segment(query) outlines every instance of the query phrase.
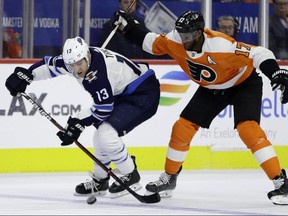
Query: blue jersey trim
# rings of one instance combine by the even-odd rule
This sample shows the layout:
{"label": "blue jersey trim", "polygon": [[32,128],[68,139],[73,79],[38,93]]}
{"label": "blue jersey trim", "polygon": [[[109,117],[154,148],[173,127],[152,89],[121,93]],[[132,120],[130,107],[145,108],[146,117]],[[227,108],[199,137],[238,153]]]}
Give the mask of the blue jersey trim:
{"label": "blue jersey trim", "polygon": [[126,87],[122,93],[122,94],[119,95],[123,96],[132,94],[139,85],[149,77],[155,74],[154,70],[150,69],[146,72],[146,73],[135,80],[128,85]]}

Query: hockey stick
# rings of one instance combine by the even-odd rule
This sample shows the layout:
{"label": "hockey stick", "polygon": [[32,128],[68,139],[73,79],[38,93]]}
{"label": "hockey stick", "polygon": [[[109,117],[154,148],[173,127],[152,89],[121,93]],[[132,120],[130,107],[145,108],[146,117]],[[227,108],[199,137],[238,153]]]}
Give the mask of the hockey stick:
{"label": "hockey stick", "polygon": [[[74,140],[74,143],[84,152],[96,163],[104,170],[106,171],[108,175],[112,177],[125,189],[132,195],[141,202],[144,203],[155,203],[160,202],[161,199],[159,193],[155,193],[150,195],[144,196],[138,194],[134,191],[128,186],[123,183],[121,179],[114,174],[111,169],[108,168],[104,165],[88,150],[80,143],[76,140]],[[28,95],[24,92],[20,94],[31,103],[40,113],[42,115],[45,117],[56,126],[59,130],[64,131],[66,130],[55,120],[39,105]]]}
{"label": "hockey stick", "polygon": [[[116,25],[115,27],[111,32],[107,38],[104,42],[102,46],[100,47],[104,49],[107,45],[116,32],[120,24]],[[136,0],[133,0],[131,4],[129,6],[125,11],[125,13],[128,13],[132,7],[136,2]]]}

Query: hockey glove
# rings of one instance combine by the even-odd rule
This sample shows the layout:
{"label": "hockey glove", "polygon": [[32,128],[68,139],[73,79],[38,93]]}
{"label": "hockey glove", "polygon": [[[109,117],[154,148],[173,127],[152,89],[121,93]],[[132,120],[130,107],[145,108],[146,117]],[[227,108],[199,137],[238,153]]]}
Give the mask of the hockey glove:
{"label": "hockey glove", "polygon": [[6,80],[5,86],[6,86],[12,96],[17,96],[18,93],[25,92],[27,85],[28,85],[32,82],[33,78],[32,72],[31,71],[21,67],[16,67],[14,71]]}
{"label": "hockey glove", "polygon": [[84,131],[85,127],[82,123],[80,119],[76,118],[73,118],[69,117],[69,119],[68,119],[65,132],[61,131],[58,132],[57,135],[60,139],[62,141],[61,146],[66,146],[71,144],[76,140],[79,138],[80,134]]}
{"label": "hockey glove", "polygon": [[282,93],[281,94],[280,100],[282,104],[284,104],[288,102],[288,70],[284,69],[280,69],[272,74],[271,84],[272,88],[273,91],[277,89],[280,89]]}
{"label": "hockey glove", "polygon": [[118,29],[116,29],[124,34],[130,30],[131,29],[140,24],[139,23],[139,22],[132,17],[132,16],[128,14],[123,11],[119,10],[121,11],[117,11],[114,15],[113,22],[114,27],[118,25],[119,25]]}

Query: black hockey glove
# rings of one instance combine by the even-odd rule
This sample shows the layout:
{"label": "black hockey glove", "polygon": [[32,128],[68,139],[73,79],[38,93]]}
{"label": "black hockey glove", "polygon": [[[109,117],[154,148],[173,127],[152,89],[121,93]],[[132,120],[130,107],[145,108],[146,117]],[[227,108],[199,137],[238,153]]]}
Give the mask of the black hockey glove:
{"label": "black hockey glove", "polygon": [[66,146],[71,144],[76,140],[79,138],[80,134],[84,131],[85,127],[82,123],[80,119],[76,118],[73,118],[69,117],[69,119],[68,119],[65,132],[61,131],[58,132],[57,135],[60,139],[62,141],[61,146]]}
{"label": "black hockey glove", "polygon": [[16,67],[14,71],[6,80],[5,86],[6,86],[12,96],[17,96],[18,93],[25,92],[27,85],[28,85],[32,82],[33,78],[32,72],[31,71],[21,67]]}
{"label": "black hockey glove", "polygon": [[281,94],[280,100],[282,104],[284,104],[288,102],[288,70],[284,69],[280,69],[272,74],[271,84],[272,88],[273,91],[277,89],[280,89],[282,93]]}
{"label": "black hockey glove", "polygon": [[112,23],[113,23],[114,27],[118,25],[119,25],[118,29],[116,29],[124,34],[130,30],[131,29],[140,24],[139,23],[139,22],[132,17],[132,16],[128,14],[123,11],[119,10],[121,11],[117,11],[114,15]]}

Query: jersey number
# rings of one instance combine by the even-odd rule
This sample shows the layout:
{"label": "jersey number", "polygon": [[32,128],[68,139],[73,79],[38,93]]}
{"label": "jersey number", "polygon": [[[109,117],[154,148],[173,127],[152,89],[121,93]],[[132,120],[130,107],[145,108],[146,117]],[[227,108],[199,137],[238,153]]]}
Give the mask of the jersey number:
{"label": "jersey number", "polygon": [[101,90],[96,92],[99,102],[100,101],[107,99],[109,96],[108,92],[107,92],[106,88],[105,88],[101,89]]}
{"label": "jersey number", "polygon": [[240,42],[238,42],[236,46],[237,49],[241,49],[243,48],[248,51],[238,50],[236,50],[235,53],[237,55],[241,55],[246,57],[247,59],[249,56],[249,55],[251,48],[250,46],[244,43]]}

